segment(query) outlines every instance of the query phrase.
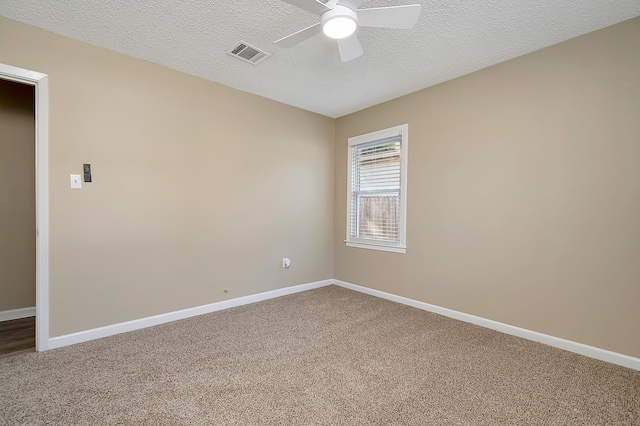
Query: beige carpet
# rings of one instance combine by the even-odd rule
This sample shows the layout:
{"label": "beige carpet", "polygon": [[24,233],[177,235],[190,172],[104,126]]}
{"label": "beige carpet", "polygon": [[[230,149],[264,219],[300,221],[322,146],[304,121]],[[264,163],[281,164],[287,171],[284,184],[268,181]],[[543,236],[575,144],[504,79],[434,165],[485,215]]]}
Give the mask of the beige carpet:
{"label": "beige carpet", "polygon": [[142,425],[567,425],[640,425],[640,372],[595,360],[338,287],[332,286],[47,352],[0,359],[0,425]]}

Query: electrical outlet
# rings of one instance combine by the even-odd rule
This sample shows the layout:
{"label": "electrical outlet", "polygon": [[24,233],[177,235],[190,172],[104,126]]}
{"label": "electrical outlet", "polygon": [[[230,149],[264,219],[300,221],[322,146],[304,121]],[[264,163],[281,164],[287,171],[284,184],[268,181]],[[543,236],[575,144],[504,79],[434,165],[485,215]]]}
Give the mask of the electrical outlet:
{"label": "electrical outlet", "polygon": [[291,260],[288,258],[283,258],[282,264],[283,268],[289,268],[291,264]]}

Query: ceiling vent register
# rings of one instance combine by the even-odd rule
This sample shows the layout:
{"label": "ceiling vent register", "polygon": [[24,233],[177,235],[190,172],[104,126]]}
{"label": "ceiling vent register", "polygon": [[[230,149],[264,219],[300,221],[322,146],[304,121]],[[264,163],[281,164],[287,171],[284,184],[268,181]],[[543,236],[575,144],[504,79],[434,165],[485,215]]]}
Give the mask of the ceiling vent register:
{"label": "ceiling vent register", "polygon": [[241,41],[227,51],[227,53],[242,60],[250,63],[256,65],[266,59],[270,54],[256,47]]}

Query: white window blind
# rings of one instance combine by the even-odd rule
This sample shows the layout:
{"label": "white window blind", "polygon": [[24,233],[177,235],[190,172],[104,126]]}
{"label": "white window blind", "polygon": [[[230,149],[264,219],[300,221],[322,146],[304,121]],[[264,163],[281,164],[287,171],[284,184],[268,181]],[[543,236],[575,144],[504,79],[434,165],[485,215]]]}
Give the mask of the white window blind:
{"label": "white window blind", "polygon": [[352,146],[351,189],[351,238],[364,238],[388,241],[398,241],[398,221],[400,194],[400,136],[367,144]]}
{"label": "white window blind", "polygon": [[359,247],[382,249],[389,247],[398,249],[390,251],[404,251],[405,246],[404,239],[404,188],[406,156],[403,156],[403,148],[406,148],[406,133],[396,128],[349,139],[349,170],[347,244]]}

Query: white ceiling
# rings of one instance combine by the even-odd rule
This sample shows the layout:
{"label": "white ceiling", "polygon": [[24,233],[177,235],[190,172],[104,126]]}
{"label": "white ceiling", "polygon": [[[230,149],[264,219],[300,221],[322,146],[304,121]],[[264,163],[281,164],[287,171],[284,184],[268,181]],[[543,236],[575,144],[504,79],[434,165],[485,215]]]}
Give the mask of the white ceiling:
{"label": "white ceiling", "polygon": [[[640,15],[640,0],[426,0],[365,0],[360,8],[422,3],[422,14],[416,26],[410,30],[359,28],[357,33],[365,52],[363,56],[345,64],[340,61],[335,42],[320,35],[289,49],[278,48],[271,42],[318,21],[319,17],[279,0],[182,0],[71,0],[57,1],[35,0],[1,0],[0,15],[37,26],[70,37],[156,63],[248,92],[331,117],[336,118],[568,39]],[[273,55],[258,65],[251,65],[224,53],[241,39]]]}

